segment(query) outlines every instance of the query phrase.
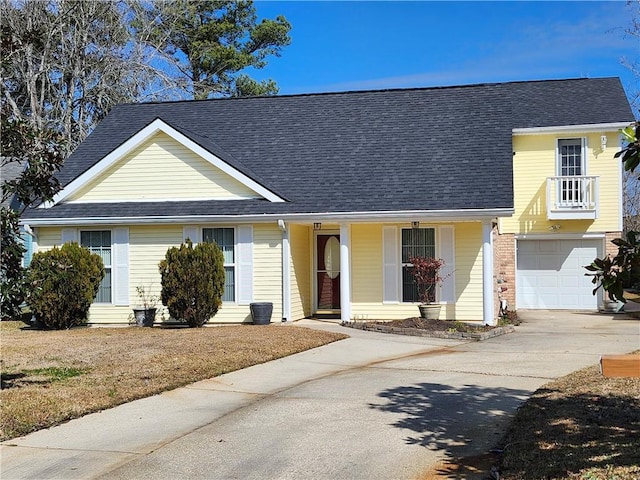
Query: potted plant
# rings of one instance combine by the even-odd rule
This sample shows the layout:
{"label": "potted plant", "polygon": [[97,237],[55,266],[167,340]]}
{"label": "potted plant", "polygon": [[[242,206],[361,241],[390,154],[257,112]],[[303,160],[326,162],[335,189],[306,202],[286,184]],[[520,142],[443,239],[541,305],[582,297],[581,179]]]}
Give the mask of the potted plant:
{"label": "potted plant", "polygon": [[417,288],[418,294],[420,317],[428,319],[433,319],[438,320],[441,307],[440,303],[435,303],[436,297],[436,287],[442,284],[446,277],[440,273],[441,269],[445,264],[444,260],[438,258],[418,256],[409,259],[412,265],[410,270]]}
{"label": "potted plant", "polygon": [[137,286],[136,291],[141,304],[133,308],[134,317],[137,325],[145,327],[151,327],[155,321],[157,309],[156,307],[159,301],[159,296],[150,294],[151,288],[147,289],[143,286]]}

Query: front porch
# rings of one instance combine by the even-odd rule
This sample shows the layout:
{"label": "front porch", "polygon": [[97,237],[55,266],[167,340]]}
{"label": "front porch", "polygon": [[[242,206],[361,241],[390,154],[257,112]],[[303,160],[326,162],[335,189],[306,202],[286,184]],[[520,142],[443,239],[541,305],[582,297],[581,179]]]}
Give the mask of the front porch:
{"label": "front porch", "polygon": [[411,299],[407,281],[403,274],[409,249],[410,231],[418,228],[428,234],[428,245],[418,246],[428,250],[430,255],[445,259],[448,277],[437,293],[437,300],[442,306],[441,319],[479,321],[488,324],[495,323],[493,264],[492,223],[490,219],[457,222],[439,222],[419,221],[419,226],[412,222],[384,223],[332,223],[326,222],[288,223],[284,225],[283,258],[284,279],[287,285],[283,301],[285,319],[297,319],[316,315],[337,316],[343,321],[374,319],[400,319],[418,315],[418,302]]}

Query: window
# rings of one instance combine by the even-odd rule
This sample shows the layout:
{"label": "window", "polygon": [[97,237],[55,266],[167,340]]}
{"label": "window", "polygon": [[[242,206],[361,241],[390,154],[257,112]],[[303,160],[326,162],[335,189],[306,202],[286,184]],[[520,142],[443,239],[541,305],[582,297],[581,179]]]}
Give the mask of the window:
{"label": "window", "polygon": [[418,294],[417,289],[410,271],[412,265],[409,261],[410,258],[418,256],[432,257],[436,257],[435,238],[435,228],[415,228],[410,229],[402,229],[402,243],[401,247],[402,265],[402,302],[418,302]]}
{"label": "window", "polygon": [[88,249],[93,253],[100,255],[104,265],[105,271],[105,275],[99,287],[98,293],[95,298],[96,303],[112,303],[112,256],[111,231],[106,230],[102,231],[80,231],[80,244]]}
{"label": "window", "polygon": [[221,248],[224,258],[225,280],[224,292],[222,301],[235,302],[235,282],[236,265],[235,242],[235,232],[234,228],[203,228],[203,241],[208,242],[215,242]]}
{"label": "window", "polygon": [[[562,139],[558,140],[558,174],[563,177],[567,176],[572,177],[582,176],[585,173],[583,139],[579,138],[572,139]],[[561,202],[569,202],[580,201],[582,197],[582,182],[577,179],[562,179],[560,198]]]}
{"label": "window", "polygon": [[559,168],[559,172],[560,176],[579,176],[583,174],[582,139],[578,138],[576,139],[564,139],[558,140]]}
{"label": "window", "polygon": [[29,267],[33,256],[33,240],[32,236],[22,228],[20,230],[20,236],[23,246],[25,249],[22,260],[22,266],[25,268]]}

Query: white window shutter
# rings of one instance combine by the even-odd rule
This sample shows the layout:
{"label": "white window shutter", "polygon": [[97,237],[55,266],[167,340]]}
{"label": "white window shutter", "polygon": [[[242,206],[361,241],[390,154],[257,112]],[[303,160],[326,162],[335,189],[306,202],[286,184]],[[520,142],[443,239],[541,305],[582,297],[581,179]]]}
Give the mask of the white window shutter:
{"label": "white window shutter", "polygon": [[399,253],[397,231],[397,227],[383,227],[383,302],[395,303],[399,302],[399,278],[400,272]]}
{"label": "white window shutter", "polygon": [[253,226],[239,226],[237,229],[237,258],[236,263],[237,267],[237,303],[241,305],[249,305],[253,300]]}
{"label": "white window shutter", "polygon": [[455,303],[456,299],[455,278],[455,251],[454,226],[443,226],[439,228],[440,236],[440,243],[439,247],[440,253],[440,257],[445,261],[445,265],[440,273],[446,277],[440,289],[440,301],[450,303]]}
{"label": "white window shutter", "polygon": [[113,251],[112,267],[113,273],[113,299],[115,305],[120,305],[127,306],[130,304],[129,293],[129,230],[126,226],[121,228],[115,228],[113,231],[114,236],[112,249]]}
{"label": "white window shutter", "polygon": [[62,244],[70,242],[77,242],[78,238],[77,229],[73,228],[66,228],[61,230],[61,242]]}
{"label": "white window shutter", "polygon": [[199,242],[199,230],[197,225],[187,225],[183,227],[183,243],[189,238],[194,245]]}

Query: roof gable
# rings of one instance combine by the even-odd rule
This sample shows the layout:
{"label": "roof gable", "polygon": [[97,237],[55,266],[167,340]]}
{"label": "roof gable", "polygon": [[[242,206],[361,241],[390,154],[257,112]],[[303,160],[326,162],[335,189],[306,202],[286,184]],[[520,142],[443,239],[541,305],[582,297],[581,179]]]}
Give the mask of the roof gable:
{"label": "roof gable", "polygon": [[[203,199],[241,199],[261,197],[271,202],[284,202],[285,199],[266,188],[209,150],[203,147],[161,119],[155,119],[101,159],[82,174],[69,183],[54,197],[52,203],[42,205],[47,208],[59,203],[85,201],[89,202],[156,201],[174,198],[192,200],[198,198],[197,189],[193,189],[193,182],[196,178],[200,183],[207,182],[211,185]],[[176,170],[159,165],[156,170],[147,170],[146,174],[152,177],[144,180],[146,184],[155,180],[164,180],[155,188],[147,188],[137,191],[118,188],[115,184],[122,179],[123,175],[118,175],[118,169],[123,168],[125,174],[131,174],[152,166],[154,154],[159,154],[160,158],[175,168],[177,166],[185,172],[189,170],[189,174],[183,177],[183,183],[175,183]],[[172,192],[168,190],[163,193],[158,188],[172,183],[172,177],[176,189]],[[186,192],[177,194],[176,190]]]}
{"label": "roof gable", "polygon": [[160,131],[134,150],[127,154],[70,196],[66,201],[72,203],[82,202],[91,203],[143,201],[192,200],[236,200],[264,197],[212,164],[164,133]]}

